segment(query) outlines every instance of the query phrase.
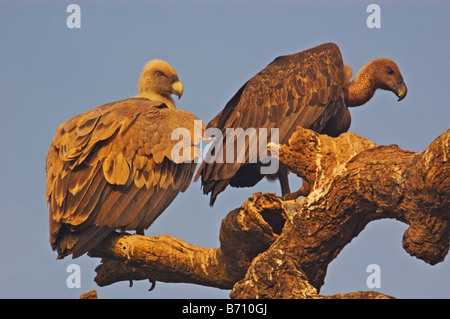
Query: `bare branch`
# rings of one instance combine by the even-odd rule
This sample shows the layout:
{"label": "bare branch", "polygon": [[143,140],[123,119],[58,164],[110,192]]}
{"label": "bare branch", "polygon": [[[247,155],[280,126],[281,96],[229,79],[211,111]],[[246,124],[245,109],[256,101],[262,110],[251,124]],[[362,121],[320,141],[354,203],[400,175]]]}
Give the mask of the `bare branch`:
{"label": "bare branch", "polygon": [[319,295],[320,288],[323,284],[328,265],[350,241],[360,233],[370,221],[385,218],[392,218],[407,223],[409,227],[403,236],[403,246],[408,253],[431,264],[443,261],[449,250],[450,226],[450,129],[442,134],[423,152],[413,152],[402,150],[397,145],[380,146],[352,133],[345,133],[335,139],[300,127],[292,136],[288,145],[270,145],[273,156],[277,156],[291,171],[304,179],[308,185],[309,194],[303,199],[284,201],[272,194],[256,193],[239,208],[230,212],[223,220],[220,233],[221,246],[215,249],[199,247],[166,235],[150,237],[114,233],[89,254],[94,257],[102,257],[102,263],[97,269],[96,281],[101,287],[122,280],[148,279],[152,281],[185,282],[232,290],[231,298],[391,298],[384,295],[371,292],[359,292],[329,296]]}
{"label": "bare branch", "polygon": [[92,257],[101,257],[103,263],[96,268],[97,274],[95,281],[100,287],[119,281],[137,280],[148,279],[152,281],[192,283],[226,289],[231,289],[235,282],[243,278],[247,269],[254,257],[268,248],[274,242],[278,235],[274,233],[269,223],[276,229],[281,229],[284,222],[281,212],[281,203],[275,195],[265,195],[246,202],[242,207],[231,212],[223,219],[220,235],[221,247],[215,249],[199,247],[167,235],[149,237],[137,235],[120,234],[116,233],[110,236],[88,254]]}

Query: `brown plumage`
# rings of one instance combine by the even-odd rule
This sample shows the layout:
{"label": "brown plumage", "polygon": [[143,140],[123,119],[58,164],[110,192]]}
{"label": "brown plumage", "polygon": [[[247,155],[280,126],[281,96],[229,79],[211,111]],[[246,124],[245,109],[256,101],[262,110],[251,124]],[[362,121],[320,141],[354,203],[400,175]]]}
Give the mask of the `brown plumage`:
{"label": "brown plumage", "polygon": [[[171,155],[172,149],[180,140],[171,140],[172,130],[186,127],[194,138],[194,121],[198,118],[186,111],[176,110],[171,94],[182,95],[183,88],[174,69],[164,61],[153,60],[144,67],[139,83],[139,93],[137,97],[106,104],[76,116],[59,126],[48,152],[46,165],[47,177],[47,189],[46,196],[49,207],[50,242],[52,249],[58,251],[58,258],[73,254],[74,259],[91,249],[115,229],[134,230],[141,235],[173,200],[180,191],[184,192],[191,182],[196,166],[194,161],[195,151],[183,162],[174,162]],[[191,139],[192,149],[200,142]]]}
{"label": "brown plumage", "polygon": [[[297,126],[302,126],[323,134],[336,136],[348,130],[351,120],[350,113],[347,107],[361,105],[368,101],[373,95],[376,89],[391,90],[402,100],[406,95],[407,89],[397,65],[391,60],[384,58],[377,59],[366,64],[358,73],[353,81],[349,82],[352,72],[351,68],[344,64],[338,46],[332,43],[326,43],[302,52],[279,57],[243,85],[216,117],[211,120],[207,127],[218,127],[225,137],[227,128],[267,128],[268,138],[270,142],[270,128],[279,128],[279,142],[286,144]],[[210,205],[213,205],[217,195],[229,185],[236,187],[252,187],[264,177],[260,172],[261,162],[251,163],[246,151],[245,163],[233,163],[203,162],[196,175],[195,180],[201,177],[202,187],[205,194],[211,193]],[[287,177],[288,171],[281,163],[278,172],[275,176],[280,180],[283,195],[289,198],[290,191]],[[220,148],[217,139],[211,147],[225,154],[228,146],[225,142]],[[249,143],[246,139],[245,147],[248,151]]]}

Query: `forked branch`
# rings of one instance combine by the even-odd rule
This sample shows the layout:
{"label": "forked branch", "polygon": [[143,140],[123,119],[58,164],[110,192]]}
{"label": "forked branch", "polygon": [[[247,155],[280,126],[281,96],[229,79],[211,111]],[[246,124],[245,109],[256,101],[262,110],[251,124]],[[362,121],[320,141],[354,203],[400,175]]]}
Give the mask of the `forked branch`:
{"label": "forked branch", "polygon": [[370,221],[385,218],[392,218],[409,224],[403,238],[403,246],[408,253],[431,264],[443,261],[449,250],[450,226],[450,130],[445,132],[429,145],[425,152],[413,152],[402,150],[397,145],[381,146],[352,133],[344,133],[336,139],[299,127],[289,141],[289,145],[271,145],[272,156],[276,157],[294,173],[303,178],[310,186],[310,193],[304,198],[286,201],[272,194],[256,193],[239,208],[232,211],[224,218],[220,233],[221,246],[215,249],[199,247],[166,235],[150,237],[114,233],[89,254],[94,257],[102,257],[102,263],[97,269],[96,283],[103,286],[122,280],[148,279],[152,281],[185,282],[231,290],[231,298],[378,298],[387,296],[371,292],[360,292],[330,296],[319,295],[320,288],[323,284],[328,265],[352,239],[360,233]]}

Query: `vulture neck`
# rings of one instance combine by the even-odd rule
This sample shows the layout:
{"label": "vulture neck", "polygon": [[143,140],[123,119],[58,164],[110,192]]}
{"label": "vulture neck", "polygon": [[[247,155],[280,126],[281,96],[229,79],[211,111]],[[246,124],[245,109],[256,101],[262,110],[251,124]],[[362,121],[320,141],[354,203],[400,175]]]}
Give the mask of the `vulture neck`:
{"label": "vulture neck", "polygon": [[376,82],[373,76],[373,69],[370,62],[362,67],[360,71],[356,75],[353,81],[350,82],[343,88],[344,92],[345,100],[347,107],[359,106],[364,104],[371,99],[375,92],[376,88]]}
{"label": "vulture neck", "polygon": [[175,103],[172,97],[169,96],[167,97],[154,92],[141,92],[136,96],[146,98],[152,101],[161,102],[165,104],[166,104],[169,109],[176,109]]}

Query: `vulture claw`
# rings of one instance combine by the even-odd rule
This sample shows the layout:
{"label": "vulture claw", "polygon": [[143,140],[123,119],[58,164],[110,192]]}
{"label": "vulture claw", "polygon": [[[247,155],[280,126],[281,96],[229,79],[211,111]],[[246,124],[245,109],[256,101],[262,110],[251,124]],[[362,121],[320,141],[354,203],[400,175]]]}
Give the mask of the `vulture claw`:
{"label": "vulture claw", "polygon": [[297,191],[292,193],[284,194],[282,197],[282,199],[286,201],[289,200],[293,200],[299,198],[300,196],[307,197],[311,191],[311,187],[310,183],[309,183],[304,180],[303,179],[302,187]]}
{"label": "vulture claw", "polygon": [[148,279],[151,284],[152,284],[148,291],[152,291],[155,287],[156,286],[156,282],[157,281]]}

